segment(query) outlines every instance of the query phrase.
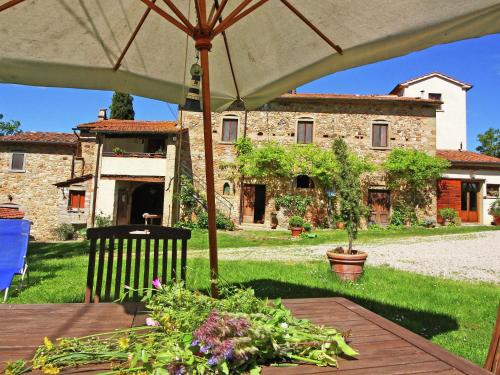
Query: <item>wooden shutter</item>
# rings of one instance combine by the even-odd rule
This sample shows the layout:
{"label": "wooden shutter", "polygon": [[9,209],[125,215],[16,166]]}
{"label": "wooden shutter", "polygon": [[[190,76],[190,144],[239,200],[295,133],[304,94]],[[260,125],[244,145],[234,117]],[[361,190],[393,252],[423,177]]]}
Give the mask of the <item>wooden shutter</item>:
{"label": "wooden shutter", "polygon": [[222,134],[222,141],[225,142],[235,142],[237,138],[238,124],[238,120],[236,119],[223,119]]}
{"label": "wooden shutter", "polygon": [[301,144],[305,144],[312,143],[313,126],[313,122],[309,120],[302,120],[298,122],[297,129],[297,143]]}
{"label": "wooden shutter", "polygon": [[387,137],[388,125],[386,124],[373,124],[372,129],[372,146],[375,147],[387,147],[388,143],[387,142]]}
{"label": "wooden shutter", "polygon": [[69,208],[72,209],[83,209],[85,206],[85,191],[70,191],[69,196]]}

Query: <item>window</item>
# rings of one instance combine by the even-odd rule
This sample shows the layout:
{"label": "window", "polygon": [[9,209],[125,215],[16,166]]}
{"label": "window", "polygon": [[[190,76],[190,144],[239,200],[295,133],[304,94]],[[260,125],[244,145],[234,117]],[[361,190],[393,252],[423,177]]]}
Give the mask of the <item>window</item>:
{"label": "window", "polygon": [[[435,100],[442,101],[442,94],[440,93],[430,93],[429,92],[428,97],[431,100]],[[441,110],[441,106],[437,109]]]}
{"label": "window", "polygon": [[230,187],[229,183],[225,182],[227,183],[224,183],[223,188],[223,195],[230,195]]}
{"label": "window", "polygon": [[486,195],[490,197],[499,197],[500,195],[500,184],[487,184],[486,187]]}
{"label": "window", "polygon": [[234,143],[237,139],[238,123],[238,119],[234,118],[225,118],[223,119],[222,130],[222,142]]}
{"label": "window", "polygon": [[295,187],[298,188],[314,188],[314,183],[313,181],[309,176],[305,175],[300,175],[295,178]]}
{"label": "window", "polygon": [[14,171],[24,171],[25,165],[25,153],[15,152],[13,152],[12,155],[11,166],[11,170]]}
{"label": "window", "polygon": [[70,191],[69,194],[69,204],[68,208],[71,209],[77,210],[78,209],[84,209],[85,205],[85,191],[78,191],[74,190],[76,191]]}
{"label": "window", "polygon": [[388,147],[388,124],[386,123],[374,123],[372,126],[372,147]]}
{"label": "window", "polygon": [[312,143],[313,135],[313,121],[309,119],[305,120],[300,120],[298,121],[297,130],[297,143],[300,144],[308,144]]}

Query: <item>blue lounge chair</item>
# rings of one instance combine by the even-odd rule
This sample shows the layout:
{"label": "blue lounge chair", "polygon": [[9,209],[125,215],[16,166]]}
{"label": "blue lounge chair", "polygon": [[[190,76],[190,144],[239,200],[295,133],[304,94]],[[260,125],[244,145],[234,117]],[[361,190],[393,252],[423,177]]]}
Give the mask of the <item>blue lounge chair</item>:
{"label": "blue lounge chair", "polygon": [[25,276],[28,270],[28,266],[26,262],[26,258],[30,229],[30,221],[26,220],[8,219],[0,219],[0,291],[5,289],[4,302],[7,300],[8,292],[15,275],[21,275],[21,286],[23,286]]}

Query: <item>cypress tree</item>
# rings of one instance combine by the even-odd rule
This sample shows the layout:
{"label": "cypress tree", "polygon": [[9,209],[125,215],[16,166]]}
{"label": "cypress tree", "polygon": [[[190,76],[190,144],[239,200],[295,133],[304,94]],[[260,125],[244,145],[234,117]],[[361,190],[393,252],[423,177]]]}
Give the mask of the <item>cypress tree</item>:
{"label": "cypress tree", "polygon": [[129,120],[133,120],[135,115],[133,107],[133,98],[130,94],[115,92],[112,98],[112,102],[110,108],[111,112],[110,114],[110,118],[115,119]]}

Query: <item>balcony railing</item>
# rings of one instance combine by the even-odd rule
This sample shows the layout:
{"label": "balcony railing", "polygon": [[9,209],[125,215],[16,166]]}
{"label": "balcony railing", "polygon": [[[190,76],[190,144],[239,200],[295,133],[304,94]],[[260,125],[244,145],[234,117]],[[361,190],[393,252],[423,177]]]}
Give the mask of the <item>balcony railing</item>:
{"label": "balcony railing", "polygon": [[104,152],[102,153],[103,157],[123,157],[144,158],[166,158],[166,155],[163,153],[152,153],[130,152],[116,153],[112,152]]}

